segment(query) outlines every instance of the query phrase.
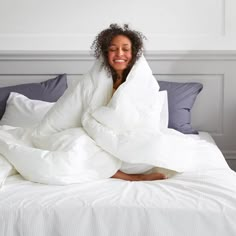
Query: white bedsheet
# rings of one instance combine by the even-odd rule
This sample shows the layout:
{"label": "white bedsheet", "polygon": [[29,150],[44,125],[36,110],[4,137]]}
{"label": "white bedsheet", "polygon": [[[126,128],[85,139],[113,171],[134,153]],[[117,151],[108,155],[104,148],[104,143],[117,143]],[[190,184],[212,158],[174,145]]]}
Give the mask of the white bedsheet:
{"label": "white bedsheet", "polygon": [[[236,173],[228,168],[198,171],[175,174],[171,178],[159,181],[131,182],[114,179],[108,179],[64,186],[46,185],[35,183],[25,180],[19,175],[12,176],[7,179],[0,195],[0,235],[8,236],[25,235],[23,236],[61,235],[70,236],[74,235],[97,236],[130,236],[152,236],[156,235],[173,236],[196,236],[225,236],[236,235]],[[205,133],[201,133],[199,137],[212,142],[211,138]]]}

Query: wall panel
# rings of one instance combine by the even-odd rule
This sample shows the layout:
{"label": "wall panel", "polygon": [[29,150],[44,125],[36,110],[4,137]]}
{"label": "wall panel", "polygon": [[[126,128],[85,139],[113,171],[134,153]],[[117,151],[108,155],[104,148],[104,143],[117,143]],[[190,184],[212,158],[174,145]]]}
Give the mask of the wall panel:
{"label": "wall panel", "polygon": [[131,1],[121,0],[116,2],[107,0],[99,1],[86,0],[88,1],[64,0],[59,1],[53,0],[48,1],[30,0],[23,0],[19,1],[11,0],[0,0],[0,50],[89,50],[91,44],[96,34],[111,23],[128,23],[134,28],[144,33],[147,37],[146,46],[147,50],[227,50],[236,49],[236,31],[235,0],[167,0]]}

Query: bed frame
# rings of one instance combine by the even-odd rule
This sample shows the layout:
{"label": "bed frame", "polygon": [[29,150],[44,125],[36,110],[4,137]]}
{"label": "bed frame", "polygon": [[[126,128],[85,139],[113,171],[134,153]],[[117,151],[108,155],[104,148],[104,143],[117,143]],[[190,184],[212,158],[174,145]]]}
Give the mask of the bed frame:
{"label": "bed frame", "polygon": [[[236,97],[235,93],[236,83],[236,51],[194,51],[188,52],[178,51],[147,52],[145,55],[154,74],[158,80],[176,81],[183,82],[192,81],[201,82],[204,88],[197,99],[193,109],[192,118],[193,125],[197,130],[209,132],[213,137],[226,158],[231,167],[236,170]],[[82,51],[70,52],[72,51],[39,51],[0,51],[0,87],[4,86],[35,81],[36,82],[44,80],[61,73],[67,73],[70,81],[81,78],[82,75],[87,72],[93,63],[94,59],[90,52]]]}

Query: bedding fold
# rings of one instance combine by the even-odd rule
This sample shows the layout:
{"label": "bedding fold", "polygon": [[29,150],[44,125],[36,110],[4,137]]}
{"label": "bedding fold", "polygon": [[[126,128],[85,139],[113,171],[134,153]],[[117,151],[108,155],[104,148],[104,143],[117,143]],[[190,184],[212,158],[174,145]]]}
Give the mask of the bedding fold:
{"label": "bedding fold", "polygon": [[29,130],[18,128],[12,129],[0,128],[0,152],[16,169],[23,177],[31,181],[48,184],[67,184],[84,182],[111,177],[122,167],[122,163],[137,164],[153,167],[160,167],[180,172],[193,171],[204,169],[228,168],[223,156],[217,147],[207,142],[193,139],[176,131],[167,128],[167,122],[161,114],[166,108],[166,92],[159,92],[159,86],[144,57],[142,55],[131,70],[126,80],[112,96],[113,81],[102,65],[102,61],[98,60],[87,74],[72,88],[67,90],[64,94],[50,110],[36,128]]}

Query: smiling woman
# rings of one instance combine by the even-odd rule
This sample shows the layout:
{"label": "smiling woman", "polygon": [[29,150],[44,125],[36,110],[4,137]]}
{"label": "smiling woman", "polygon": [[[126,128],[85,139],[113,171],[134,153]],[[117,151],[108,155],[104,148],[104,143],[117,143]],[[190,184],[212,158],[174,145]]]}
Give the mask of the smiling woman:
{"label": "smiling woman", "polygon": [[116,24],[110,24],[109,28],[105,29],[98,34],[93,43],[91,47],[94,51],[94,55],[97,59],[101,57],[103,59],[103,63],[108,73],[112,75],[115,90],[120,84],[124,82],[132,67],[141,55],[143,51],[143,40],[146,37],[140,32],[130,29],[128,25],[125,24],[122,28]]}
{"label": "smiling woman", "polygon": [[[111,75],[113,80],[113,94],[122,83],[126,81],[126,78],[134,64],[138,60],[142,53],[143,49],[143,39],[145,38],[140,32],[129,29],[128,25],[124,25],[123,28],[115,24],[111,24],[109,28],[104,30],[98,34],[93,43],[91,47],[95,49],[95,55],[96,59],[101,58],[106,69],[109,75]],[[160,173],[142,174],[144,172],[153,168],[149,165],[145,165],[141,164],[138,168],[144,170],[136,174],[129,174],[122,171],[122,166],[126,169],[131,167],[129,166],[133,164],[123,163],[120,170],[117,171],[112,177],[130,181],[153,180],[166,179],[165,175]],[[137,168],[137,165],[134,167]]]}
{"label": "smiling woman", "polygon": [[[116,71],[119,82],[122,78],[122,75],[124,70],[128,67],[130,62],[132,59],[132,54],[131,41],[126,36],[120,35],[112,39],[111,44],[108,51],[108,60],[111,67]],[[117,87],[119,86],[114,86]]]}

